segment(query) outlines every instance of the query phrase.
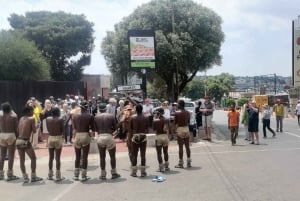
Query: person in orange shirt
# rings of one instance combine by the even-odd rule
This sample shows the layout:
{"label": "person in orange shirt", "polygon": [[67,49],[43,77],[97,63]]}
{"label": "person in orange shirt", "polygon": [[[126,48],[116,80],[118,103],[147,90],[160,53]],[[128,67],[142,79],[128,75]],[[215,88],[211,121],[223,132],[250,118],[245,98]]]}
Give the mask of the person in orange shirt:
{"label": "person in orange shirt", "polygon": [[230,129],[231,133],[231,139],[232,145],[233,147],[236,143],[236,139],[238,135],[239,124],[239,120],[240,114],[239,112],[235,110],[235,105],[231,105],[231,109],[228,113],[227,115],[228,117],[228,129]]}

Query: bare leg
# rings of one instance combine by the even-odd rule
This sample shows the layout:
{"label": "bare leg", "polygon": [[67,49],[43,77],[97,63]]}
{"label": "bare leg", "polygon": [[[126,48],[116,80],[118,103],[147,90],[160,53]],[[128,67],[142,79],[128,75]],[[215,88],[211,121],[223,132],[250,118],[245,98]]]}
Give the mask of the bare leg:
{"label": "bare leg", "polygon": [[98,148],[100,157],[100,167],[103,172],[105,170],[106,162],[106,148],[104,147],[100,147],[98,144]]}
{"label": "bare leg", "polygon": [[8,170],[12,171],[13,170],[13,166],[14,162],[15,152],[16,148],[15,147],[15,143],[12,143],[14,144],[8,146],[8,160],[9,158],[8,165]]}
{"label": "bare leg", "polygon": [[59,149],[55,149],[55,154],[56,166],[56,170],[60,170],[61,166],[61,155],[62,149],[61,148]]}

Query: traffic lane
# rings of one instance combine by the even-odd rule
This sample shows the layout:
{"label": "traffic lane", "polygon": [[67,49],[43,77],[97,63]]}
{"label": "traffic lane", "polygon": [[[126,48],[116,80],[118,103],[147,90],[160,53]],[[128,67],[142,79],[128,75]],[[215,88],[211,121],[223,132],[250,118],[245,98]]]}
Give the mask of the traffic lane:
{"label": "traffic lane", "polygon": [[[89,159],[88,174],[92,179],[84,183],[72,180],[74,167],[74,163],[73,159],[64,160],[62,163],[62,174],[67,178],[63,182],[57,183],[47,180],[37,183],[22,185],[22,180],[14,182],[0,182],[2,195],[1,196],[2,200],[21,201],[28,200],[35,201],[46,200],[44,201],[73,200],[71,201],[81,200],[92,201],[100,199],[107,200],[155,200],[171,200],[173,201],[186,199],[187,200],[212,200],[221,201],[234,200],[228,189],[231,189],[216,172],[216,168],[208,157],[202,157],[196,156],[195,145],[192,151],[193,157],[192,168],[188,169],[175,169],[174,167],[178,161],[178,149],[170,150],[170,163],[171,171],[165,174],[156,172],[158,165],[155,151],[147,153],[148,175],[146,178],[134,178],[130,176],[130,170],[128,156],[118,157],[117,164],[118,171],[122,176],[120,179],[103,181],[98,179],[100,174],[99,165],[99,160],[94,157]],[[47,175],[47,159],[38,161],[38,167],[37,171],[38,175],[43,176]],[[160,183],[152,182],[152,179],[157,175],[165,177],[167,181]],[[107,162],[108,178],[110,177],[109,159]],[[214,193],[210,190],[214,188]]]}

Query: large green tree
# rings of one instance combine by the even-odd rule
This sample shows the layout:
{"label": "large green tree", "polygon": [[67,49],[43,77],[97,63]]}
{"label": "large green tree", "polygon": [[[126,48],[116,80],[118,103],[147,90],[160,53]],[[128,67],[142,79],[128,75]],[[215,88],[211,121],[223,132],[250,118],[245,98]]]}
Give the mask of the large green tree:
{"label": "large green tree", "polygon": [[206,87],[207,95],[208,95],[218,101],[222,100],[221,99],[224,95],[228,96],[234,84],[234,76],[227,73],[222,73],[222,74],[215,76],[209,78],[206,83]]}
{"label": "large green tree", "polygon": [[6,31],[2,30],[0,33],[0,80],[46,80],[50,79],[50,73],[49,71],[50,67],[45,57],[42,56],[40,51],[37,48],[34,43],[27,40],[19,33],[15,31]]}
{"label": "large green tree", "polygon": [[193,99],[191,100],[196,100],[204,97],[205,93],[205,81],[200,79],[195,78],[190,82],[188,84],[184,90],[183,89],[182,95],[186,97]]}
{"label": "large green tree", "polygon": [[90,62],[91,53],[94,47],[93,27],[93,23],[87,21],[84,15],[69,14],[64,12],[56,12],[41,11],[37,12],[27,12],[24,17],[23,15],[12,14],[9,18],[10,25],[16,30],[21,31],[27,39],[34,41],[37,46],[42,52],[43,55],[50,61],[51,69],[51,76],[53,80],[79,80],[82,76],[82,72],[85,66],[89,64]]}
{"label": "large green tree", "polygon": [[129,64],[127,31],[131,29],[139,29],[154,30],[156,35],[156,58],[157,63],[156,76],[160,76],[166,83],[169,96],[175,91],[174,99],[176,99],[180,93],[199,71],[203,71],[215,65],[221,65],[220,48],[225,36],[221,28],[222,19],[213,11],[190,0],[166,0],[156,1],[154,0],[139,7],[130,15],[114,26],[115,30],[107,33],[107,35],[102,42],[102,53],[106,59],[107,65],[111,72],[125,75],[129,70]]}

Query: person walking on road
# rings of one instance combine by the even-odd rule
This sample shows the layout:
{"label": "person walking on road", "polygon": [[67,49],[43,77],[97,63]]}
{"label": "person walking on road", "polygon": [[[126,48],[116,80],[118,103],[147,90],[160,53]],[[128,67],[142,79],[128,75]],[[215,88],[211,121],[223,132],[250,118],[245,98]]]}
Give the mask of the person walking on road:
{"label": "person walking on road", "polygon": [[277,99],[277,105],[276,103],[273,107],[273,110],[275,114],[276,118],[276,132],[283,132],[283,125],[284,111],[284,107],[280,99]]}
{"label": "person walking on road", "polygon": [[273,135],[274,138],[276,135],[273,129],[271,128],[270,127],[270,121],[271,113],[268,105],[266,103],[263,107],[262,115],[263,131],[264,138],[267,138],[266,131],[266,127]]}
{"label": "person walking on road", "polygon": [[20,163],[20,168],[22,172],[24,183],[28,183],[29,181],[28,174],[26,173],[25,162],[25,153],[28,155],[31,161],[31,182],[35,182],[43,180],[42,179],[42,178],[36,176],[36,155],[34,150],[30,141],[32,134],[36,132],[36,127],[35,120],[33,117],[33,107],[29,106],[25,106],[23,110],[23,112],[24,116],[21,117],[19,121],[18,128],[19,135],[16,141],[16,145],[19,153]]}
{"label": "person walking on road", "polygon": [[15,180],[20,178],[13,174],[13,168],[15,153],[15,147],[16,139],[18,135],[18,118],[16,114],[12,111],[11,105],[7,102],[6,102],[1,105],[2,114],[0,116],[0,146],[1,150],[0,161],[0,180],[4,180],[4,170],[3,172],[5,159],[8,150],[8,164],[7,177],[7,181]]}
{"label": "person walking on road", "polygon": [[111,175],[112,175],[111,179],[115,179],[120,177],[120,174],[117,173],[116,166],[116,148],[114,140],[112,133],[116,130],[117,126],[116,125],[116,120],[113,114],[106,112],[107,107],[106,106],[106,105],[102,103],[103,104],[99,104],[99,113],[95,116],[94,120],[95,124],[95,132],[99,133],[98,134],[98,137],[97,142],[100,158],[100,163],[101,173],[99,178],[103,180],[107,179],[106,178],[106,168],[105,170],[106,162],[106,148],[108,151],[110,156],[111,168]]}
{"label": "person walking on road", "polygon": [[88,112],[88,104],[85,100],[80,103],[81,113],[79,114],[74,114],[74,116],[72,116],[72,124],[75,131],[74,134],[75,134],[74,138],[75,138],[74,142],[75,154],[76,155],[75,159],[75,163],[74,180],[79,180],[81,152],[82,152],[82,170],[81,174],[82,178],[82,181],[85,181],[89,179],[87,175],[88,156],[90,147],[91,135],[90,131],[91,132],[95,131],[94,130],[94,116]]}
{"label": "person walking on road", "polygon": [[239,121],[240,113],[235,109],[235,105],[231,105],[230,107],[231,109],[228,113],[227,115],[228,119],[228,129],[230,129],[231,135],[231,141],[233,147],[236,143],[236,139],[238,135],[239,125]]}
{"label": "person walking on road", "polygon": [[[158,171],[161,172],[168,171],[169,169],[169,163],[168,158],[169,160],[168,151],[169,140],[167,132],[168,128],[168,123],[164,117],[163,115],[164,113],[164,109],[162,108],[160,108],[153,112],[155,113],[153,123],[153,129],[156,133],[156,147],[157,157],[159,165],[159,167]],[[165,162],[163,164],[162,154],[162,150],[164,155],[164,160]]]}
{"label": "person walking on road", "polygon": [[206,96],[205,99],[204,103],[201,106],[201,111],[204,118],[203,119],[204,122],[203,122],[206,133],[206,135],[207,135],[205,139],[209,141],[211,141],[212,125],[212,119],[214,108],[214,104],[211,102],[210,97]]}
{"label": "person walking on road", "polygon": [[257,106],[255,101],[253,101],[249,104],[249,108],[247,110],[249,118],[248,130],[251,134],[251,140],[252,140],[251,144],[255,144],[255,138],[257,142],[256,144],[258,145],[260,144],[259,141],[258,129],[259,125],[259,110]]}
{"label": "person walking on road", "polygon": [[65,178],[61,176],[61,170],[60,172],[61,166],[61,155],[63,144],[64,134],[64,130],[65,126],[64,121],[60,116],[60,109],[56,107],[52,109],[52,115],[51,117],[47,117],[46,122],[47,127],[49,134],[48,141],[49,161],[48,168],[49,166],[48,178],[49,180],[53,180],[53,162],[55,156],[56,164],[56,182],[60,181],[64,179]]}
{"label": "person walking on road", "polygon": [[178,165],[175,166],[175,168],[182,168],[184,167],[183,156],[183,145],[185,145],[186,152],[187,158],[187,167],[191,167],[191,160],[190,141],[189,123],[190,117],[190,112],[186,110],[185,109],[185,104],[184,100],[179,100],[178,103],[178,109],[175,113],[175,123],[177,135],[177,140],[179,148],[179,161]]}
{"label": "person walking on road", "polygon": [[296,112],[295,112],[297,116],[298,124],[300,127],[300,100],[298,100],[298,102],[296,106]]}

